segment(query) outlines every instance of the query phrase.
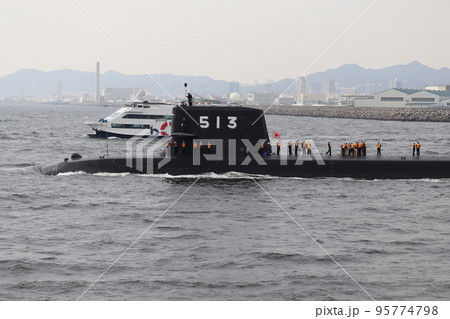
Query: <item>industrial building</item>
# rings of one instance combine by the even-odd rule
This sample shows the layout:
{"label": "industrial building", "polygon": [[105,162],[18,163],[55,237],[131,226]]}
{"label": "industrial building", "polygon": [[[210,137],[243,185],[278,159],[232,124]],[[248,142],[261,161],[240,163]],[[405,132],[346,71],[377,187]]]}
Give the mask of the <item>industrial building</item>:
{"label": "industrial building", "polygon": [[138,88],[105,88],[103,92],[104,100],[107,101],[126,101],[132,99],[135,94],[141,90]]}
{"label": "industrial building", "polygon": [[357,107],[450,107],[450,91],[419,90],[395,88],[376,93],[372,96],[355,98],[354,105]]}
{"label": "industrial building", "polygon": [[272,105],[279,96],[279,93],[270,92],[268,93],[249,93],[248,96],[247,101],[247,105]]}

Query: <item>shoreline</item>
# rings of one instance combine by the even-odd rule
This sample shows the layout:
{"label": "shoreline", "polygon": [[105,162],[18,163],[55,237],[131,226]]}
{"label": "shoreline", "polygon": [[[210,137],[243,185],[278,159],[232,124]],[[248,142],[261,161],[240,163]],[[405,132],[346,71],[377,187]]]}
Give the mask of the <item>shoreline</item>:
{"label": "shoreline", "polygon": [[[311,117],[342,118],[357,119],[379,120],[396,121],[410,121],[433,122],[450,122],[450,108],[401,108],[379,107],[361,107],[339,106],[297,106],[272,106],[267,112],[267,114],[274,115],[285,115]],[[259,109],[266,111],[270,106],[250,105],[245,106]]]}

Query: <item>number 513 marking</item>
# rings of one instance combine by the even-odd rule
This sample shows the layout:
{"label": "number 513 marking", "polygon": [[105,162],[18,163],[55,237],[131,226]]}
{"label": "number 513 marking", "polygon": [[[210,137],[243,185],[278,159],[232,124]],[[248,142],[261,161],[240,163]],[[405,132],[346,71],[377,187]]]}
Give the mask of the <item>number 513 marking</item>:
{"label": "number 513 marking", "polygon": [[[199,119],[199,123],[201,128],[206,129],[210,127],[210,125],[209,116],[200,116]],[[228,121],[227,127],[231,129],[233,129],[237,128],[237,117],[235,116],[229,116],[227,117]],[[216,128],[219,129],[220,129],[220,116],[216,116]]]}

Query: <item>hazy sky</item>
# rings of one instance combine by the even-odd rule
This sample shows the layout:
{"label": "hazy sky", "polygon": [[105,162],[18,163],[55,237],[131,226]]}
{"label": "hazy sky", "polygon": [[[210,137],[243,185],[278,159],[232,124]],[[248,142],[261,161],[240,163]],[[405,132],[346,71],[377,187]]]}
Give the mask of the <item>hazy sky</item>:
{"label": "hazy sky", "polygon": [[[114,0],[0,0],[0,77],[21,69],[32,68],[48,71],[66,68],[94,72],[96,60],[101,62],[102,73],[112,70],[127,74],[141,74],[146,73],[136,62],[151,74],[168,73],[180,75],[205,75],[229,81],[236,80],[242,83],[265,82],[269,79],[277,80],[302,74],[321,53],[336,40],[353,21],[372,4],[375,0],[224,0]],[[377,68],[406,63],[416,60],[433,68],[450,67],[450,18],[450,0],[379,0],[355,24],[307,73],[322,71],[349,63],[356,63],[366,68]],[[89,14],[122,46],[130,52],[132,59],[96,24]]]}

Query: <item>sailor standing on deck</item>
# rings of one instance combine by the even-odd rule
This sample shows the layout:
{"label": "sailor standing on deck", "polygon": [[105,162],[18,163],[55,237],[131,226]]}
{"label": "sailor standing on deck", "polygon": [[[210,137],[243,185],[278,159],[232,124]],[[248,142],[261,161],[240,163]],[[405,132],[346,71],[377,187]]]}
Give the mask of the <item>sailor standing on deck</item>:
{"label": "sailor standing on deck", "polygon": [[311,155],[312,146],[310,142],[308,142],[307,145],[307,155]]}
{"label": "sailor standing on deck", "polygon": [[302,144],[301,144],[303,156],[306,155],[306,142],[303,140]]}
{"label": "sailor standing on deck", "polygon": [[288,149],[289,155],[292,155],[292,141],[289,141],[288,144]]}
{"label": "sailor standing on deck", "polygon": [[380,142],[377,142],[377,156],[381,156],[381,146]]}
{"label": "sailor standing on deck", "polygon": [[186,142],[183,140],[181,144],[181,153],[183,156],[186,152]]}
{"label": "sailor standing on deck", "polygon": [[279,157],[280,153],[281,144],[279,141],[277,144],[277,154]]}
{"label": "sailor standing on deck", "polygon": [[327,154],[331,155],[331,143],[329,140],[328,145],[328,152],[327,150],[326,155],[329,155]]}
{"label": "sailor standing on deck", "polygon": [[350,142],[348,145],[349,145],[349,156],[354,156],[355,152],[354,154],[354,147],[355,147],[353,143]]}
{"label": "sailor standing on deck", "polygon": [[174,141],[173,144],[174,150],[174,154],[177,155],[178,153],[178,147],[179,145],[177,141]]}
{"label": "sailor standing on deck", "polygon": [[420,156],[420,149],[421,147],[419,142],[417,142],[416,145],[416,150],[417,156]]}
{"label": "sailor standing on deck", "polygon": [[416,143],[413,143],[412,146],[413,156],[415,156],[416,148]]}
{"label": "sailor standing on deck", "polygon": [[295,143],[295,156],[299,155],[298,154],[299,144],[298,139]]}

